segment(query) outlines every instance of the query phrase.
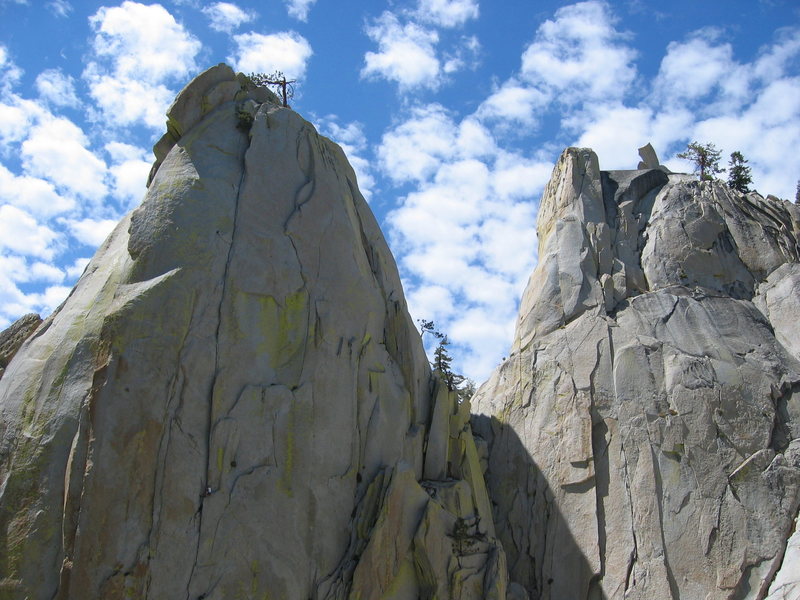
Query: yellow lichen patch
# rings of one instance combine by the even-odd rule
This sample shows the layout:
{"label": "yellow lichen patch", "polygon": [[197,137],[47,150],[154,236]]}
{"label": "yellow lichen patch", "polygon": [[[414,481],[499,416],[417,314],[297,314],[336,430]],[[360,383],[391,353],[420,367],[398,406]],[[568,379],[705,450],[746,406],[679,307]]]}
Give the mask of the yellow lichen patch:
{"label": "yellow lichen patch", "polygon": [[413,561],[409,556],[402,562],[398,571],[389,588],[384,595],[382,600],[392,600],[396,598],[419,597],[419,586]]}
{"label": "yellow lichen patch", "polygon": [[[306,290],[302,289],[287,296],[281,302],[272,296],[239,292],[235,300],[235,309],[238,321],[240,339],[255,339],[254,350],[268,357],[269,365],[276,370],[292,362],[304,350],[309,334],[309,298]],[[254,326],[259,334],[254,336]]]}
{"label": "yellow lichen patch", "polygon": [[254,560],[249,564],[250,578],[249,582],[243,581],[238,582],[235,599],[238,600],[251,600],[259,598],[263,600],[269,600],[269,594],[265,590],[263,593],[259,591],[260,586],[258,581],[259,569],[258,561]]}

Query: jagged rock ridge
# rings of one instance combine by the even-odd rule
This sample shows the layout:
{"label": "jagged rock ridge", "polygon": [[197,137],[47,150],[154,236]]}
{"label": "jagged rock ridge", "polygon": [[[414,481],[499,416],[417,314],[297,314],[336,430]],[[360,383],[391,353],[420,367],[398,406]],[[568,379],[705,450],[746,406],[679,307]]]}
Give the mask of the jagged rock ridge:
{"label": "jagged rock ridge", "polygon": [[24,344],[0,381],[0,599],[61,599],[408,598],[428,597],[505,598],[507,581],[503,550],[495,539],[490,506],[469,424],[469,412],[431,373],[418,335],[408,315],[395,264],[342,151],[269,93],[222,64],[200,75],[182,91],[168,113],[168,132],[156,146],[148,193],[141,206],[123,219],[93,259],[68,299]]}
{"label": "jagged rock ridge", "polygon": [[523,584],[534,599],[800,598],[797,532],[788,545],[800,505],[800,312],[800,210],[788,202],[733,192],[720,182],[700,182],[659,169],[603,172],[591,150],[571,148],[562,155],[544,192],[538,219],[539,263],[523,296],[512,354],[476,393],[473,426],[490,443],[487,480],[499,537],[507,553],[511,579]]}

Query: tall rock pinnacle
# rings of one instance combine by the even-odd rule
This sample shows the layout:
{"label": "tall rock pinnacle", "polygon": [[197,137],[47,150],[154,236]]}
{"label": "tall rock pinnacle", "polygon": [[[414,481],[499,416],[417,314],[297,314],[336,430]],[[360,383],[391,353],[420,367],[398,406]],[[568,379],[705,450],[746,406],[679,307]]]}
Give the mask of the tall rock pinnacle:
{"label": "tall rock pinnacle", "polygon": [[66,302],[32,335],[10,363],[0,384],[0,598],[76,599],[390,598],[445,597],[457,588],[461,598],[505,598],[505,555],[494,537],[491,510],[469,424],[469,409],[432,376],[419,336],[408,314],[395,263],[341,150],[271,94],[221,64],[200,75],[182,91],[168,113],[168,132],[156,146],[156,158],[144,203],[121,222],[95,256]]}
{"label": "tall rock pinnacle", "polygon": [[543,197],[538,219],[539,264],[524,294],[512,353],[475,396],[473,426],[490,442],[488,482],[499,537],[506,549],[511,579],[524,585],[533,599],[723,599],[800,598],[800,533],[794,533],[800,500],[800,285],[800,210],[789,202],[732,192],[721,182],[701,182],[658,169],[602,172],[592,150],[570,148],[560,157]]}

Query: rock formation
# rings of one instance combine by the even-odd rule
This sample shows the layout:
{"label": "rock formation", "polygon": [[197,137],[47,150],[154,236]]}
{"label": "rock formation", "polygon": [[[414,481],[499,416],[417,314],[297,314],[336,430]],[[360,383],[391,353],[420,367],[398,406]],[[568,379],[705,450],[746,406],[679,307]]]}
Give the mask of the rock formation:
{"label": "rock formation", "polygon": [[638,149],[638,153],[641,159],[637,167],[638,170],[654,169],[659,169],[664,171],[670,173],[669,169],[660,164],[658,157],[654,149],[650,143]]}
{"label": "rock formation", "polygon": [[562,155],[545,190],[538,217],[539,263],[524,293],[512,353],[473,398],[473,427],[489,444],[487,480],[498,533],[507,555],[510,574],[534,599],[800,599],[800,534],[794,534],[800,495],[800,213],[791,203],[731,192],[722,182],[703,182],[659,170],[601,171],[591,150],[570,148]]}
{"label": "rock formation", "polygon": [[5,330],[0,333],[0,378],[2,378],[6,368],[9,363],[26,339],[32,335],[36,328],[41,324],[42,320],[40,316],[34,313],[30,313],[20,318]]}
{"label": "rock formation", "polygon": [[524,294],[512,352],[470,403],[460,403],[430,366],[408,313],[395,263],[341,150],[264,88],[221,64],[200,75],[181,92],[168,112],[167,132],[157,144],[146,198],[105,241],[64,304],[42,324],[30,317],[0,335],[4,375],[0,381],[0,600],[186,599],[399,600],[799,599],[800,589],[800,307],[800,214],[796,206],[665,171],[645,146],[642,170],[602,172],[591,150],[567,149],[541,199],[538,265]]}
{"label": "rock formation", "polygon": [[268,92],[222,64],[200,75],[182,91],[168,113],[168,132],[155,147],[156,158],[143,204],[122,220],[91,261],[69,298],[24,344],[0,381],[0,599],[184,599],[506,598],[505,555],[496,540],[477,450],[470,431],[468,410],[431,373],[420,339],[408,314],[395,264],[341,149]]}

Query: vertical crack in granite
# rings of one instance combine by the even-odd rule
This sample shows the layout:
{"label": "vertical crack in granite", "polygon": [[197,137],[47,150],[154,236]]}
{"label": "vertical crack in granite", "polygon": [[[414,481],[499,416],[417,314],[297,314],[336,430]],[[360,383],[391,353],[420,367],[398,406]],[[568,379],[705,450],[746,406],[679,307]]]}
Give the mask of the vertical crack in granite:
{"label": "vertical crack in granite", "polygon": [[194,553],[195,558],[193,562],[192,571],[186,584],[186,599],[190,600],[190,592],[202,540],[204,515],[203,508],[207,498],[219,490],[212,488],[212,459],[211,452],[213,431],[217,420],[215,399],[217,388],[217,380],[221,369],[219,344],[223,319],[223,307],[228,300],[229,272],[232,260],[237,228],[240,197],[242,189],[247,173],[247,155],[250,145],[250,136],[246,134],[241,134],[246,136],[248,143],[242,150],[241,174],[235,190],[233,206],[233,226],[231,232],[231,238],[228,242],[225,265],[222,273],[220,298],[217,310],[217,322],[214,340],[214,376],[211,382],[207,416],[204,448],[205,452],[205,489],[198,490],[199,498],[197,525],[197,542]]}

